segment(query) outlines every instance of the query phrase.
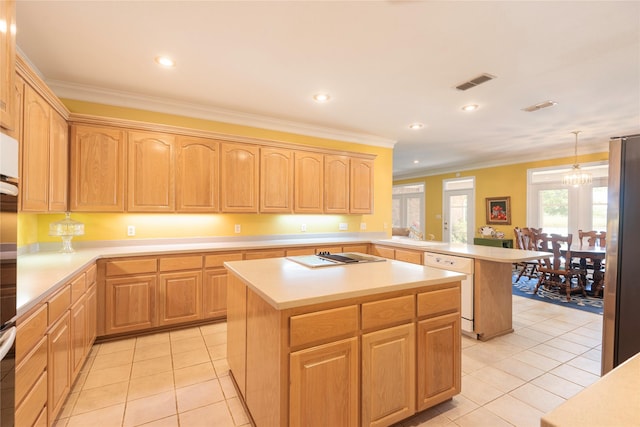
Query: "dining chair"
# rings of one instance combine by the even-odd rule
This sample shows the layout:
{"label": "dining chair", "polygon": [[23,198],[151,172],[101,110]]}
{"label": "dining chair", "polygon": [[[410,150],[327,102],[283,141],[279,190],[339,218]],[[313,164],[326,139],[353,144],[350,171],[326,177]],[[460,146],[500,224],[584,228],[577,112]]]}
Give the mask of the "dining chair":
{"label": "dining chair", "polygon": [[[517,249],[538,251],[538,230],[542,229],[529,228],[527,227],[523,228],[515,227],[514,232],[516,239]],[[517,283],[523,275],[529,278],[538,278],[538,268],[540,264],[540,260],[531,260],[522,262],[516,264],[520,267],[520,271],[516,281]]]}
{"label": "dining chair", "polygon": [[571,293],[580,292],[586,297],[582,270],[574,268],[571,258],[571,246],[573,238],[572,233],[565,236],[555,234],[547,235],[540,235],[540,249],[546,251],[553,253],[553,257],[549,259],[543,259],[541,264],[538,268],[539,274],[539,279],[533,294],[537,293],[538,289],[542,286],[549,290],[556,289],[560,292],[565,291],[567,300],[570,301]]}

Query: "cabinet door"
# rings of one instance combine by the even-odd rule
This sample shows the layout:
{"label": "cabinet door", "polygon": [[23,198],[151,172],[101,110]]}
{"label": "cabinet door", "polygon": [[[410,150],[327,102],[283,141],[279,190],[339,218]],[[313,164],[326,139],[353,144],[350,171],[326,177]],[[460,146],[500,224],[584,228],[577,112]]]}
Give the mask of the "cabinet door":
{"label": "cabinet door", "polygon": [[205,270],[202,293],[202,318],[214,318],[226,316],[227,298],[227,272],[225,268],[220,269],[211,269]]}
{"label": "cabinet door", "polygon": [[400,249],[395,249],[395,259],[401,261],[422,265],[423,261],[423,252],[419,251]]}
{"label": "cabinet door", "polygon": [[176,210],[180,212],[219,212],[219,178],[220,174],[219,157],[219,142],[203,138],[179,136],[177,142],[176,199]]}
{"label": "cabinet door", "polygon": [[358,341],[356,337],[292,353],[290,357],[290,412],[289,425],[294,426],[316,427],[335,426],[358,426],[359,397],[358,352]]}
{"label": "cabinet door", "polygon": [[22,147],[21,145],[22,163],[21,189],[22,211],[46,212],[48,208],[49,168],[49,150],[50,120],[51,111],[50,107],[41,96],[36,93],[29,85],[25,85],[24,125]]}
{"label": "cabinet door", "polygon": [[362,426],[388,426],[412,415],[415,411],[415,323],[408,324],[363,335],[362,340]]}
{"label": "cabinet door", "polygon": [[331,214],[340,214],[349,213],[349,183],[350,165],[348,156],[330,155],[325,155],[324,160],[324,212]]}
{"label": "cabinet door", "polygon": [[96,338],[97,332],[97,285],[95,284],[91,286],[87,292],[86,303],[85,301],[87,316],[86,314],[87,321],[85,342],[86,348],[85,354],[88,354]]}
{"label": "cabinet door", "polygon": [[255,146],[241,144],[221,143],[221,210],[224,212],[237,212],[258,213],[259,182],[259,149]]}
{"label": "cabinet door", "polygon": [[48,335],[48,358],[47,371],[48,393],[47,405],[48,407],[48,420],[55,420],[57,415],[61,409],[70,390],[71,382],[71,342],[70,319],[69,310],[50,328]]}
{"label": "cabinet door", "polygon": [[307,152],[295,152],[295,168],[294,191],[294,211],[297,213],[323,213],[324,158],[322,154]]}
{"label": "cabinet door", "polygon": [[127,277],[106,279],[105,286],[106,299],[105,318],[105,331],[107,335],[124,332],[148,329],[156,325],[155,299],[156,295],[156,275],[141,275]]}
{"label": "cabinet door", "polygon": [[0,20],[4,27],[0,32],[0,127],[11,130],[14,125],[14,115],[16,114],[13,95],[14,80],[15,74],[14,70],[15,66],[15,38],[16,34],[15,15],[15,1],[11,0],[0,1]]}
{"label": "cabinet door", "polygon": [[350,162],[350,213],[363,214],[369,214],[373,213],[373,182],[374,176],[373,172],[374,162],[371,160],[352,158]]}
{"label": "cabinet door", "polygon": [[293,209],[293,154],[291,150],[272,148],[260,148],[260,211],[268,213],[291,213]]}
{"label": "cabinet door", "polygon": [[71,328],[71,378],[75,378],[83,364],[87,348],[86,344],[87,334],[87,316],[86,297],[83,296],[72,306],[70,314]]}
{"label": "cabinet door", "polygon": [[167,325],[196,320],[200,319],[201,306],[202,272],[200,271],[186,271],[174,273],[166,273],[160,274],[159,311],[159,325]]}
{"label": "cabinet door", "polygon": [[433,406],[446,400],[459,393],[461,389],[461,347],[460,312],[454,313],[417,322],[417,410],[420,411]]}
{"label": "cabinet door", "polygon": [[174,143],[175,137],[166,134],[150,132],[130,132],[128,134],[128,164],[127,181],[128,185],[127,202],[127,212],[170,212],[175,210],[174,169]]}
{"label": "cabinet door", "polygon": [[125,131],[119,129],[95,126],[79,125],[72,125],[71,130],[71,165],[70,188],[70,211],[124,212],[125,177],[125,144],[126,140]]}
{"label": "cabinet door", "polygon": [[9,127],[5,133],[19,141],[22,141],[23,123],[24,88],[25,84],[24,80],[19,75],[15,74],[13,89],[13,123]]}
{"label": "cabinet door", "polygon": [[49,166],[50,170],[49,193],[49,204],[48,209],[52,212],[67,212],[67,198],[69,157],[68,126],[66,120],[60,115],[52,110],[50,124],[50,145]]}

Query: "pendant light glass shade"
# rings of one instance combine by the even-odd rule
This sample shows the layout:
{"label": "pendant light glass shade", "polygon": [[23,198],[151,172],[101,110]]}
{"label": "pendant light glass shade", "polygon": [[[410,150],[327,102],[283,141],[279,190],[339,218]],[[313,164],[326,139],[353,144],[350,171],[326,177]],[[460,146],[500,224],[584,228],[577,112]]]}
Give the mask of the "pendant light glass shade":
{"label": "pendant light glass shade", "polygon": [[576,187],[586,185],[592,184],[592,174],[588,172],[581,170],[577,160],[578,156],[577,152],[578,140],[578,135],[581,131],[573,131],[575,138],[575,144],[574,153],[575,155],[574,164],[571,171],[563,176],[563,184]]}

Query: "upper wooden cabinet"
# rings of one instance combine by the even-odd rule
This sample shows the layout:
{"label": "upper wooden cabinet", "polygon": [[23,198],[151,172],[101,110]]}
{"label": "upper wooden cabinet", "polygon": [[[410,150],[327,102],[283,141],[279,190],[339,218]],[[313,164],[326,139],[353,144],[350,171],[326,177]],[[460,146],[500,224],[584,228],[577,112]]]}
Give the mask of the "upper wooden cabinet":
{"label": "upper wooden cabinet", "polygon": [[349,212],[356,214],[369,214],[373,213],[373,192],[374,170],[374,164],[373,160],[357,158],[351,158],[350,163],[350,207]]}
{"label": "upper wooden cabinet", "polygon": [[175,186],[176,196],[176,212],[219,212],[220,147],[218,141],[195,137],[179,136],[176,143],[177,165]]}
{"label": "upper wooden cabinet", "polygon": [[0,23],[2,23],[0,30],[0,127],[5,129],[12,130],[15,125],[14,115],[16,114],[14,102],[15,54],[15,0],[4,0],[0,2]]}
{"label": "upper wooden cabinet", "polygon": [[324,160],[324,172],[325,176],[324,183],[324,212],[330,214],[344,214],[349,213],[349,192],[350,160],[349,156],[339,155],[325,155]]}
{"label": "upper wooden cabinet", "polygon": [[98,126],[80,125],[71,125],[71,165],[70,188],[70,211],[124,212],[125,154],[126,135],[123,130]]}
{"label": "upper wooden cabinet", "polygon": [[260,212],[271,213],[291,213],[293,210],[293,176],[294,166],[293,151],[286,149],[264,147],[260,149]]}
{"label": "upper wooden cabinet", "polygon": [[127,208],[128,212],[171,212],[175,210],[175,175],[174,146],[175,136],[163,133],[128,131],[128,168],[127,177],[128,181]]}
{"label": "upper wooden cabinet", "polygon": [[258,213],[259,183],[259,147],[247,144],[221,143],[221,212]]}
{"label": "upper wooden cabinet", "polygon": [[22,141],[20,151],[22,160],[21,175],[22,192],[21,207],[23,211],[42,212],[65,212],[67,207],[68,157],[68,130],[66,120],[54,110],[50,106],[30,85],[24,85],[24,109]]}
{"label": "upper wooden cabinet", "polygon": [[296,151],[294,156],[295,160],[294,205],[294,211],[297,213],[323,213],[323,207],[324,162],[324,155],[319,153]]}

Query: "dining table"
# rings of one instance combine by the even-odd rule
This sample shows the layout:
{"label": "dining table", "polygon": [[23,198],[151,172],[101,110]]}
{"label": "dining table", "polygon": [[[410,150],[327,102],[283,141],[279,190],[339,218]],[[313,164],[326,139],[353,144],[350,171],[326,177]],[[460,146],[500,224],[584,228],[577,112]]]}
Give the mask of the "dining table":
{"label": "dining table", "polygon": [[[598,245],[590,246],[578,243],[574,243],[570,247],[571,258],[579,258],[580,270],[587,272],[588,260],[591,260],[593,264],[592,289],[594,296],[598,296],[602,290],[604,285],[604,274],[602,266],[605,259],[606,252],[606,248]],[[566,255],[568,249],[564,248],[561,248],[561,254]],[[582,275],[584,283],[587,283],[586,273]]]}

